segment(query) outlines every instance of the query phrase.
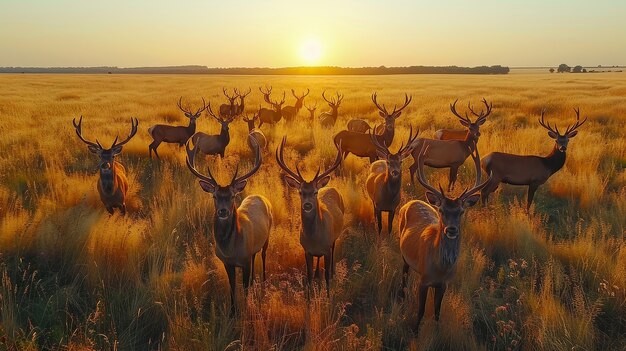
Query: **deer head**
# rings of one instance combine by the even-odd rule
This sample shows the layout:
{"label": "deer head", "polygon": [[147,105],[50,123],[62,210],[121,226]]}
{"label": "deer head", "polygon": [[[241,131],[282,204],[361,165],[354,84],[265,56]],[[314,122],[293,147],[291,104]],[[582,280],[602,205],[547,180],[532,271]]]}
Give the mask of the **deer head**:
{"label": "deer head", "polygon": [[392,180],[396,180],[400,179],[402,171],[402,161],[406,158],[410,156],[413,150],[413,144],[419,133],[419,129],[414,136],[412,132],[412,126],[410,129],[408,140],[406,144],[402,144],[399,150],[394,154],[391,153],[386,145],[381,145],[378,139],[380,139],[370,130],[369,132],[371,140],[375,147],[379,159],[384,160],[387,164],[387,174]]}
{"label": "deer head", "polygon": [[327,102],[329,106],[332,110],[332,115],[336,115],[338,111],[338,109],[344,97],[344,96],[339,94],[337,91],[336,96],[337,97],[332,97],[330,100],[325,97],[325,90],[322,94],[323,99]]}
{"label": "deer head", "polygon": [[300,96],[296,95],[294,89],[291,89],[292,95],[296,98],[296,102],[294,106],[298,109],[300,109],[303,105],[304,98],[310,93],[309,89],[307,89],[306,93],[304,93]]}
{"label": "deer head", "polygon": [[92,153],[97,155],[100,159],[98,167],[103,190],[108,193],[112,193],[114,190],[114,167],[115,157],[120,154],[124,145],[137,133],[138,121],[136,118],[131,118],[131,130],[127,138],[123,141],[118,143],[118,135],[109,149],[104,148],[97,139],[93,142],[86,140],[82,135],[82,115],[77,124],[74,118],[73,123],[76,133],[80,140],[87,144],[88,150]]}
{"label": "deer head", "polygon": [[308,110],[310,114],[310,117],[313,121],[315,118],[315,116],[314,115],[317,108],[317,101],[315,101],[315,104],[313,106],[305,105],[306,109]]}
{"label": "deer head", "polygon": [[473,122],[468,116],[466,111],[465,116],[461,116],[456,110],[456,104],[458,101],[458,99],[454,101],[454,103],[450,104],[450,109],[453,114],[458,118],[460,123],[467,128],[472,137],[477,140],[480,136],[480,126],[486,122],[486,118],[489,116],[492,111],[492,104],[488,103],[484,97],[481,102],[486,106],[486,110],[481,110],[481,113],[476,113],[471,106],[471,105],[468,101],[468,108],[470,111],[477,119]]}
{"label": "deer head", "polygon": [[239,96],[236,89],[233,89],[233,95],[229,95],[227,92],[226,88],[223,87],[223,94],[227,99],[228,100],[230,105],[233,106],[236,99]]}
{"label": "deer head", "polygon": [[308,214],[316,214],[318,211],[318,200],[317,196],[319,190],[327,185],[330,179],[330,173],[336,169],[341,164],[341,147],[337,145],[338,151],[336,160],[330,167],[320,174],[320,167],[311,181],[305,181],[299,170],[298,166],[296,166],[296,172],[294,172],[284,163],[284,148],[286,141],[286,135],[282,140],[280,147],[276,151],[276,160],[281,169],[286,173],[283,177],[289,186],[299,191],[301,202],[301,208],[303,213]]}
{"label": "deer head", "polygon": [[555,140],[556,145],[554,146],[561,152],[566,152],[569,140],[578,134],[577,129],[586,122],[587,118],[585,118],[581,123],[580,118],[580,112],[578,108],[574,109],[576,116],[576,121],[574,125],[569,125],[566,130],[563,134],[560,133],[556,124],[552,127],[544,121],[545,110],[542,110],[541,114],[541,118],[539,120],[540,125],[548,130],[548,134],[551,138]]}
{"label": "deer head", "polygon": [[412,100],[412,96],[410,97],[405,93],[405,101],[403,105],[398,109],[396,105],[394,105],[394,110],[390,113],[388,112],[385,105],[380,106],[377,101],[377,93],[372,93],[372,100],[376,107],[378,108],[380,117],[382,117],[385,121],[385,126],[386,130],[390,131],[394,130],[395,125],[395,121],[401,114],[403,109],[409,105]]}
{"label": "deer head", "polygon": [[188,108],[184,108],[182,105],[182,98],[181,96],[177,104],[178,108],[183,112],[185,113],[183,114],[193,122],[202,115],[202,113],[207,107],[205,100],[202,97],[203,104],[200,108],[195,111],[197,112],[193,112]]}
{"label": "deer head", "polygon": [[[249,131],[253,130],[255,127],[256,122],[259,118],[259,114],[258,111],[254,113],[252,118],[247,117],[249,116],[245,116],[243,117],[243,121],[247,123]],[[261,108],[261,106],[259,106],[259,111]]]}
{"label": "deer head", "polygon": [[262,94],[264,98],[264,101],[270,104],[272,103],[269,101],[270,95],[272,91],[272,87],[266,85],[264,91],[262,87],[259,87],[259,90]]}
{"label": "deer head", "polygon": [[481,184],[481,172],[479,151],[477,147],[473,148],[472,157],[474,161],[476,172],[476,179],[474,187],[470,189],[465,189],[460,196],[453,198],[446,196],[440,184],[438,190],[431,186],[427,181],[424,174],[424,156],[428,148],[424,143],[417,160],[418,166],[418,179],[420,183],[426,190],[426,199],[437,211],[439,215],[441,229],[440,234],[445,236],[448,240],[455,240],[461,235],[460,224],[461,216],[467,208],[474,206],[480,200],[480,194],[476,194],[490,181],[491,175],[486,181]]}
{"label": "deer head", "polygon": [[234,119],[239,115],[233,115],[225,119],[215,115],[212,110],[209,102],[207,111],[211,117],[213,117],[221,126],[221,130],[227,132],[229,129],[229,124],[234,121]]}

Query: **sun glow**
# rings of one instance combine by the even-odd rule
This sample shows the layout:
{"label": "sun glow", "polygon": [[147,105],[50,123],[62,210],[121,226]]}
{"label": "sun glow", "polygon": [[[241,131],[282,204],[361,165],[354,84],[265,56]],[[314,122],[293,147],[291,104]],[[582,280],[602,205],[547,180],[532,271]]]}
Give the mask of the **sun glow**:
{"label": "sun glow", "polygon": [[301,59],[302,58],[306,64],[313,64],[317,63],[320,59],[322,54],[322,46],[320,42],[317,38],[309,38],[302,43],[300,50]]}

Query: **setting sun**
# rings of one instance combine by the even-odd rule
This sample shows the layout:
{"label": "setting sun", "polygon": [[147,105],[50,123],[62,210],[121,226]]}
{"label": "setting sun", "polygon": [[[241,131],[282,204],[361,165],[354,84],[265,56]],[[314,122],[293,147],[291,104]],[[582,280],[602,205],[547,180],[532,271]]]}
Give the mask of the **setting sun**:
{"label": "setting sun", "polygon": [[322,54],[322,46],[319,40],[314,38],[310,38],[303,42],[300,49],[300,54],[302,58],[306,64],[314,64],[318,62]]}

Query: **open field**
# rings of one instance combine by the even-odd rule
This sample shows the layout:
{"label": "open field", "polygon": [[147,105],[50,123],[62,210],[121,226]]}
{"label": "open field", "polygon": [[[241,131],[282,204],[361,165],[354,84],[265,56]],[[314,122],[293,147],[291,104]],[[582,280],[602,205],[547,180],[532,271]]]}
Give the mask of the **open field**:
{"label": "open field", "polygon": [[[626,73],[596,74],[526,74],[497,76],[256,77],[141,75],[0,75],[0,288],[0,349],[125,349],[236,350],[240,349],[277,350],[515,349],[536,350],[624,349],[626,345],[626,130]],[[501,186],[486,207],[478,205],[465,213],[458,271],[445,296],[439,325],[432,320],[432,296],[418,338],[410,331],[416,320],[417,287],[409,281],[410,291],[403,303],[396,299],[402,268],[397,232],[376,237],[372,205],[363,189],[369,161],[348,156],[345,175],[331,180],[346,202],[345,230],[336,249],[337,273],[328,300],[322,286],[307,306],[303,284],[305,262],[298,236],[300,221],[298,194],[283,184],[273,154],[283,135],[288,135],[286,158],[310,175],[322,164],[330,164],[336,153],[331,137],[351,118],[360,117],[381,123],[369,96],[374,90],[385,105],[401,104],[406,91],[414,100],[397,121],[393,151],[406,139],[410,124],[427,137],[441,127],[460,127],[449,111],[449,103],[458,98],[463,108],[471,100],[475,106],[483,96],[493,103],[494,111],[481,129],[480,152],[502,151],[523,154],[548,154],[554,143],[536,121],[542,108],[547,108],[546,119],[563,127],[574,121],[573,106],[590,119],[570,143],[565,166],[538,190],[530,215],[525,212],[525,188]],[[322,130],[302,109],[296,123],[262,127],[271,142],[259,172],[250,179],[244,194],[264,194],[273,204],[275,225],[270,235],[267,282],[255,285],[245,302],[239,272],[238,297],[244,311],[235,319],[228,318],[228,283],[223,266],[214,255],[212,229],[213,202],[184,165],[184,149],[167,143],[160,146],[161,161],[148,159],[148,127],[157,123],[188,124],[175,104],[180,96],[196,105],[203,96],[214,105],[223,103],[222,86],[254,89],[245,104],[253,110],[263,101],[257,86],[272,85],[274,98],[284,90],[311,88],[307,103],[318,100],[318,112],[328,110],[320,95],[324,89],[346,94],[333,132]],[[76,136],[71,121],[82,114],[84,135],[108,146],[117,133],[123,138],[129,132],[131,116],[139,118],[139,131],[118,157],[128,170],[130,187],[129,214],[108,216],[96,191],[96,159]],[[231,125],[231,141],[224,159],[206,157],[218,179],[225,184],[239,161],[245,170],[251,166],[246,124],[239,120]],[[408,184],[410,159],[404,165],[402,203],[425,196],[423,188]],[[457,192],[474,180],[471,158],[460,170]],[[198,120],[198,131],[218,133],[219,125],[205,115]],[[430,171],[431,183],[447,180],[447,170]]]}

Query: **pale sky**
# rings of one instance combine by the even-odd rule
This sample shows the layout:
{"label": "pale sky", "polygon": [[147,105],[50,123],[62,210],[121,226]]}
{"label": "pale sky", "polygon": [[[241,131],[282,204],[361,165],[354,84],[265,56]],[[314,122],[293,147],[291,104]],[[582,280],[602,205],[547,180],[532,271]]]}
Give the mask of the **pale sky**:
{"label": "pale sky", "polygon": [[231,0],[211,1],[189,0],[105,0],[0,0],[0,66],[117,66],[124,67],[198,64],[213,67],[276,67],[309,65],[366,66],[449,65],[471,66],[500,64],[510,66],[554,66],[560,63],[588,65],[626,65],[626,0],[443,0],[439,1],[409,0],[356,1],[296,0]]}

